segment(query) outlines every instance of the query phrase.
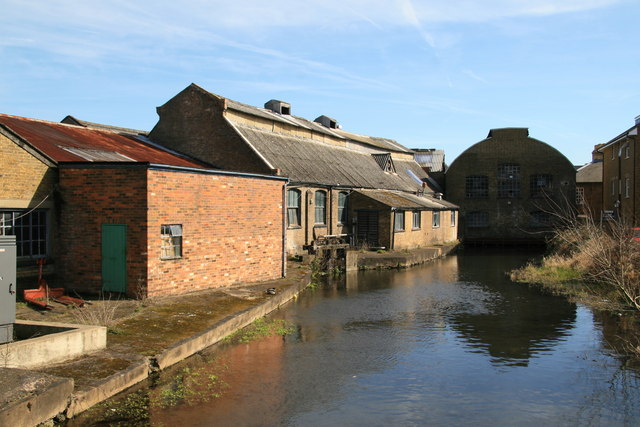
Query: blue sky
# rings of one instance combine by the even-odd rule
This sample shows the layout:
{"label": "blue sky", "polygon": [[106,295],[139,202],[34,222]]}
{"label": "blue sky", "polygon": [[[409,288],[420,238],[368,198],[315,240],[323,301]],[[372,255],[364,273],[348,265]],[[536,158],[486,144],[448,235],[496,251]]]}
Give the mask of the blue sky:
{"label": "blue sky", "polygon": [[148,130],[157,122],[156,108],[193,82],[214,93],[259,107],[271,98],[291,102],[293,114],[311,119],[323,114],[336,119],[345,130],[395,139],[409,148],[445,148],[448,163],[468,147],[485,138],[492,127],[529,127],[530,135],[557,148],[575,164],[588,162],[594,144],[605,142],[631,126],[635,116],[640,115],[640,0],[297,0],[217,0],[155,1],[0,0],[0,113],[57,121],[70,113],[79,119]]}

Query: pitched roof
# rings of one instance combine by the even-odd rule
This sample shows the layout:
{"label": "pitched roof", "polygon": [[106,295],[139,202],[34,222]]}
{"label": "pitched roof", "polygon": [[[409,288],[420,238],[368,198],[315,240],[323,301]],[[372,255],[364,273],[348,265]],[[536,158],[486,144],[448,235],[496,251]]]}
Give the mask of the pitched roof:
{"label": "pitched roof", "polygon": [[140,130],[109,125],[91,122],[78,119],[71,115],[67,115],[61,122],[62,123],[97,129],[103,130],[107,130],[122,134],[131,135],[148,135],[148,132]]}
{"label": "pitched roof", "polygon": [[413,149],[415,153],[414,158],[418,164],[422,167],[428,167],[431,172],[444,172],[444,165],[445,155],[444,150],[434,149]]}
{"label": "pitched roof", "polygon": [[576,184],[585,183],[602,183],[603,177],[603,162],[593,162],[585,165],[578,169],[576,173]]}
{"label": "pitched roof", "polygon": [[445,210],[456,209],[457,206],[444,200],[434,198],[430,196],[421,196],[393,191],[383,190],[356,190],[354,191],[386,205],[392,208],[403,210]]}
{"label": "pitched roof", "polygon": [[413,192],[421,188],[421,180],[426,178],[426,174],[415,161],[394,159],[396,174],[384,172],[374,156],[370,154],[320,142],[311,139],[278,133],[246,125],[235,123],[235,128],[273,167],[281,170],[283,175],[289,177],[292,183],[311,183],[358,188],[375,188],[399,190]]}
{"label": "pitched roof", "polygon": [[196,161],[147,143],[138,138],[109,131],[7,115],[0,114],[0,131],[27,144],[54,163],[63,162],[90,162],[95,161],[118,162],[145,162],[175,166],[197,168],[205,168],[205,164]]}

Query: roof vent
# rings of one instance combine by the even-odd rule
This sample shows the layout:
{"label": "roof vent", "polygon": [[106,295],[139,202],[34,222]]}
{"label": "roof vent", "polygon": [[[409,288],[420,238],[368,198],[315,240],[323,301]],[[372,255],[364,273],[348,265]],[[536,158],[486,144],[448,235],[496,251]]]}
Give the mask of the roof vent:
{"label": "roof vent", "polygon": [[314,120],[314,122],[318,123],[325,127],[333,129],[340,129],[340,127],[337,122],[336,120],[324,115],[321,115]]}
{"label": "roof vent", "polygon": [[264,104],[265,109],[267,109],[279,114],[286,115],[291,115],[291,105],[283,101],[273,99]]}

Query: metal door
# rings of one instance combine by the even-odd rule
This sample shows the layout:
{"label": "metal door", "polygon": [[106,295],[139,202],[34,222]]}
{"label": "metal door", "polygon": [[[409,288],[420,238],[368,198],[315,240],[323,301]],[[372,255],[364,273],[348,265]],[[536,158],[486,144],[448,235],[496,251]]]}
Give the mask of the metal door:
{"label": "metal door", "polygon": [[368,210],[356,210],[357,218],[357,239],[358,243],[365,242],[371,246],[379,246],[378,223],[378,211]]}
{"label": "metal door", "polygon": [[105,291],[126,293],[127,287],[126,262],[126,225],[120,224],[102,224],[102,290]]}
{"label": "metal door", "polygon": [[16,303],[16,243],[15,236],[0,236],[0,344],[13,341],[13,324],[15,323]]}

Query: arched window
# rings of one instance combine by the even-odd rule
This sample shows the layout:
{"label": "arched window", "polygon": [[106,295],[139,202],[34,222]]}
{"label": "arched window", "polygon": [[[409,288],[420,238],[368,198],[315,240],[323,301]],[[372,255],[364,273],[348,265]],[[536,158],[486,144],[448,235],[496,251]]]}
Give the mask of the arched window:
{"label": "arched window", "polygon": [[348,192],[340,192],[338,196],[338,223],[343,224],[348,224]]}
{"label": "arched window", "polygon": [[299,227],[301,224],[301,205],[300,207],[301,194],[300,190],[294,189],[289,189],[287,193],[287,205],[288,227]]}
{"label": "arched window", "polygon": [[326,192],[322,191],[315,191],[315,224],[320,225],[326,225]]}

